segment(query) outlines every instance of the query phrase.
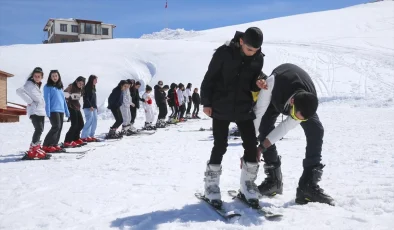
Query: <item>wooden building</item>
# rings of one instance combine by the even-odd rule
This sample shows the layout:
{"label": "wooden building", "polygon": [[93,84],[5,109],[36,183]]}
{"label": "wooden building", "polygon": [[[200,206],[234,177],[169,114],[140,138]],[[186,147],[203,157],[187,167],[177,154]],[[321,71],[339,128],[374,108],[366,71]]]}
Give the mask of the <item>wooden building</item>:
{"label": "wooden building", "polygon": [[5,122],[19,122],[19,116],[24,115],[26,115],[26,106],[8,102],[7,97],[7,78],[15,76],[11,74],[0,70],[0,123]]}

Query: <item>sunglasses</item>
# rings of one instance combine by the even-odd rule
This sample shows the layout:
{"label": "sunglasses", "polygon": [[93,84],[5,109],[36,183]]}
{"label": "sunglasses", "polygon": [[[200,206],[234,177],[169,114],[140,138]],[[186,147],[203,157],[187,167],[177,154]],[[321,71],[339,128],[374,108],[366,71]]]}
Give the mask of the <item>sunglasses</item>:
{"label": "sunglasses", "polygon": [[291,116],[294,120],[303,122],[309,120],[307,119],[299,119],[296,115],[296,110],[295,105],[293,105],[291,111],[290,116],[291,114]]}

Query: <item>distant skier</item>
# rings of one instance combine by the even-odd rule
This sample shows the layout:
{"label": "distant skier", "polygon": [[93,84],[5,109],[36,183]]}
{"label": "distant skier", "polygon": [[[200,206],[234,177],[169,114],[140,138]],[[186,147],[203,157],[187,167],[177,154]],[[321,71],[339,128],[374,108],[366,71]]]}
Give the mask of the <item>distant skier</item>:
{"label": "distant skier", "polygon": [[261,51],[261,46],[263,42],[263,33],[258,27],[252,27],[247,29],[244,33],[237,31],[233,39],[218,48],[213,55],[201,86],[201,100],[204,107],[204,113],[213,118],[212,128],[213,128],[214,145],[212,150],[210,159],[206,165],[204,193],[205,197],[211,201],[215,206],[221,206],[222,203],[219,185],[222,169],[221,164],[223,156],[226,152],[228,144],[228,138],[229,126],[231,122],[236,122],[241,132],[242,136],[244,151],[244,155],[241,159],[241,163],[242,167],[240,181],[240,190],[246,200],[255,205],[258,205],[259,192],[255,183],[258,174],[259,164],[257,157],[257,140],[253,122],[256,117],[253,111],[253,100],[251,91],[259,91],[263,86],[263,82],[258,79],[264,63],[264,56]]}
{"label": "distant skier", "polygon": [[167,107],[167,99],[166,92],[169,88],[169,86],[167,85],[163,86],[159,85],[157,85],[153,88],[155,89],[155,93],[154,93],[156,104],[159,109],[158,119],[157,120],[156,127],[159,128],[165,128],[166,126],[165,118],[166,118],[168,112]]}
{"label": "distant skier", "polygon": [[[302,204],[310,202],[316,202],[325,203],[333,205],[334,200],[321,189],[318,184],[322,176],[324,165],[321,164],[321,155],[324,131],[323,127],[316,112],[318,107],[318,100],[316,90],[312,80],[306,71],[295,65],[286,63],[281,65],[274,69],[270,77],[267,78],[268,90],[261,90],[254,110],[256,114],[255,125],[256,131],[261,132],[259,137],[260,143],[259,150],[261,151],[264,159],[264,170],[267,175],[266,179],[258,187],[262,195],[271,196],[277,194],[282,194],[283,190],[282,174],[281,169],[281,160],[276,149],[275,143],[283,137],[289,131],[300,124],[304,130],[307,142],[305,159],[303,161],[304,170],[298,185],[296,197],[296,202]],[[275,128],[275,124],[277,117],[281,114],[288,115],[287,119],[282,122]]]}
{"label": "distant skier", "polygon": [[198,88],[195,88],[193,93],[192,96],[192,100],[194,108],[193,110],[192,117],[193,118],[201,119],[200,118],[198,115],[199,111],[199,107],[201,102],[200,96],[198,92]]}
{"label": "distant skier", "polygon": [[52,126],[45,138],[43,144],[43,150],[48,153],[57,152],[63,149],[59,146],[59,142],[64,121],[64,114],[66,117],[70,117],[70,115],[63,91],[63,85],[62,81],[61,76],[58,70],[51,70],[48,78],[47,83],[44,87],[44,94],[45,106],[46,114],[49,119]]}
{"label": "distant skier", "polygon": [[84,122],[81,111],[81,107],[80,100],[82,97],[84,92],[83,91],[86,79],[82,76],[78,76],[75,81],[71,84],[64,90],[64,94],[66,99],[71,121],[71,125],[68,132],[66,133],[65,140],[63,146],[65,148],[71,148],[79,146],[85,143],[80,137],[80,133],[84,126]]}
{"label": "distant skier", "polygon": [[98,77],[94,75],[90,75],[84,89],[83,102],[83,107],[85,118],[85,123],[81,134],[81,138],[85,142],[94,142],[98,140],[94,137],[97,125],[97,105],[96,86],[98,79]]}
{"label": "distant skier", "polygon": [[143,105],[145,112],[146,122],[145,120],[145,125],[144,129],[148,130],[152,130],[156,129],[154,125],[153,127],[154,114],[153,105],[153,96],[151,95],[152,89],[152,87],[148,85],[146,85],[145,92],[142,97],[145,101]]}
{"label": "distant skier", "polygon": [[131,79],[127,79],[131,82],[130,89],[130,96],[132,97],[132,101],[135,106],[134,107],[132,106],[130,107],[131,117],[131,122],[130,122],[132,131],[133,130],[135,130],[134,124],[137,113],[137,111],[140,107],[140,101],[143,101],[140,96],[139,91],[141,84],[139,81],[135,82],[135,80]]}
{"label": "distant skier", "polygon": [[181,83],[177,86],[179,87],[177,91],[176,90],[177,96],[177,97],[179,105],[179,111],[178,118],[179,122],[181,122],[185,121],[184,116],[186,109],[186,105],[185,107],[186,102],[186,98],[184,94],[185,88],[183,84]]}
{"label": "distant skier", "polygon": [[190,113],[192,102],[192,84],[190,83],[188,83],[185,92],[184,90],[184,95],[185,95],[187,100],[186,101],[187,105],[186,116],[187,119],[192,118]]}
{"label": "distant skier", "polygon": [[29,150],[23,158],[24,159],[49,159],[52,155],[48,153],[41,149],[41,143],[40,139],[44,128],[45,120],[45,103],[43,95],[41,91],[41,87],[43,78],[43,71],[41,67],[36,67],[32,72],[25,83],[23,87],[17,89],[16,92],[27,104],[27,114],[31,121],[33,125],[35,130],[32,139]]}
{"label": "distant skier", "polygon": [[179,104],[177,95],[176,90],[177,92],[177,84],[173,83],[170,86],[167,97],[168,97],[168,104],[170,107],[172,111],[172,112],[169,118],[169,123],[173,124],[177,122],[177,117],[179,109],[178,108]]}
{"label": "distant skier", "polygon": [[122,126],[122,135],[131,136],[136,130],[131,124],[131,107],[135,107],[135,105],[132,101],[132,99],[130,93],[130,86],[134,83],[130,80],[126,80],[127,84],[125,84],[125,90],[122,90],[122,104],[120,108],[120,109],[122,116],[123,121]]}
{"label": "distant skier", "polygon": [[108,134],[106,138],[109,139],[115,139],[120,138],[123,136],[121,134],[117,133],[117,129],[122,125],[123,121],[123,119],[120,108],[122,106],[123,100],[123,96],[122,92],[129,89],[127,88],[128,84],[129,83],[125,80],[121,80],[118,84],[112,91],[108,99],[108,109],[110,109],[115,119],[115,123],[111,126]]}

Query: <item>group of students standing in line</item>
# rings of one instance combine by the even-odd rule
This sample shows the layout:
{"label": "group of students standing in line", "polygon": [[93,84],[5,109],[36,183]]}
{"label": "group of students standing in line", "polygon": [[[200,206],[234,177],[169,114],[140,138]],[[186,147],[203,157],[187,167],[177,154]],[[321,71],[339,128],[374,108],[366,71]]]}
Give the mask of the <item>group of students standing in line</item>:
{"label": "group of students standing in line", "polygon": [[[111,126],[108,135],[105,137],[109,139],[119,138],[124,135],[134,135],[137,131],[134,125],[137,110],[140,106],[140,101],[143,102],[143,108],[145,112],[145,124],[142,130],[154,130],[157,128],[163,128],[170,124],[186,121],[184,114],[186,110],[188,118],[200,119],[198,115],[200,103],[200,98],[197,88],[193,89],[195,93],[191,94],[192,83],[188,83],[186,90],[182,82],[178,85],[174,83],[171,84],[171,88],[167,85],[163,85],[163,81],[158,81],[157,85],[154,86],[154,95],[152,95],[152,86],[146,85],[144,94],[140,97],[138,90],[141,86],[140,82],[130,79],[126,80],[121,80],[118,84],[112,91],[108,99],[108,109],[110,109],[115,119],[115,123]],[[154,100],[159,111],[156,124],[153,125],[155,115],[155,111],[153,105]],[[167,122],[166,119],[168,113],[167,104],[171,109],[172,112]],[[194,103],[194,110],[192,116],[190,116],[191,104]],[[117,132],[118,128],[122,125],[122,132]]]}
{"label": "group of students standing in line", "polygon": [[[96,141],[95,132],[97,125],[97,101],[96,92],[97,76],[90,75],[86,84],[86,78],[81,76],[77,77],[75,81],[64,89],[64,87],[59,70],[51,70],[48,77],[47,83],[43,88],[43,94],[41,90],[44,74],[42,68],[36,67],[29,76],[24,85],[16,90],[17,94],[27,103],[27,114],[31,120],[35,130],[32,139],[29,149],[23,159],[47,159],[51,157],[51,153],[62,151],[65,148],[76,147],[88,142]],[[68,117],[71,121],[71,125],[65,137],[63,145],[59,145],[60,136],[63,128],[64,116]],[[44,129],[45,117],[49,118],[51,124],[51,128],[46,136],[42,145],[40,139]],[[81,109],[84,109],[85,119],[85,123],[83,119]],[[83,96],[83,107],[79,101]]]}
{"label": "group of students standing in line", "polygon": [[[65,148],[71,148],[97,141],[95,135],[98,111],[97,103],[96,86],[98,79],[96,75],[90,75],[86,84],[86,78],[80,76],[75,79],[73,83],[64,88],[59,70],[51,70],[46,84],[41,92],[44,75],[42,68],[36,67],[31,73],[24,85],[16,90],[17,94],[27,103],[27,114],[35,129],[29,149],[23,159],[50,159],[51,153],[60,152]],[[124,135],[131,135],[138,130],[133,126],[141,101],[143,105],[146,119],[144,129],[150,130],[165,127],[169,123],[184,121],[183,115],[187,103],[187,117],[198,118],[200,99],[197,88],[191,93],[191,84],[185,89],[183,84],[171,83],[171,89],[161,81],[156,85],[154,95],[152,95],[152,87],[146,86],[144,94],[140,97],[139,90],[141,83],[132,79],[120,81],[118,85],[113,89],[108,99],[108,107],[111,111],[115,119],[115,123],[110,128],[107,138],[118,138]],[[65,115],[72,122],[63,144],[59,143]],[[45,117],[49,118],[51,127],[42,144],[40,139],[44,129]],[[159,109],[159,113],[156,125],[153,124],[155,113],[153,105],[153,99]],[[172,111],[168,121],[164,121],[167,115],[167,103]],[[193,116],[190,117],[191,104],[193,101],[194,107]],[[83,118],[81,109],[84,109],[85,122]],[[122,124],[122,132],[116,131]],[[79,101],[83,97],[83,106]],[[169,90],[168,96],[165,94]]]}

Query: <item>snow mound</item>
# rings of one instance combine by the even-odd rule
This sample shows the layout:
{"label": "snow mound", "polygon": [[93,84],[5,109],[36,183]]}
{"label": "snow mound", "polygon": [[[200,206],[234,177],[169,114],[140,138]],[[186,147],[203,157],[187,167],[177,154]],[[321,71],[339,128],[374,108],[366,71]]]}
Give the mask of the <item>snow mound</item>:
{"label": "snow mound", "polygon": [[145,34],[140,37],[142,39],[149,39],[168,40],[172,40],[183,39],[193,37],[197,37],[195,36],[201,35],[201,32],[196,31],[192,30],[188,31],[189,30],[179,29],[172,29],[166,28],[158,32],[154,32],[151,34]]}

